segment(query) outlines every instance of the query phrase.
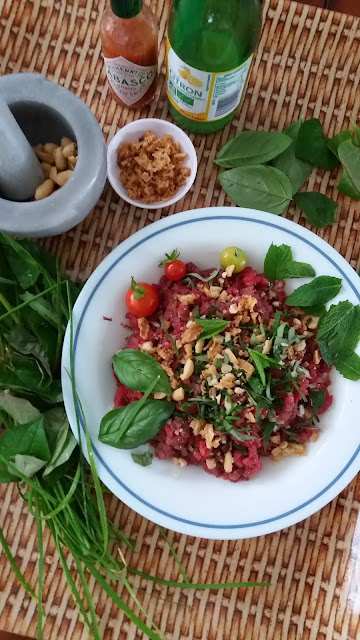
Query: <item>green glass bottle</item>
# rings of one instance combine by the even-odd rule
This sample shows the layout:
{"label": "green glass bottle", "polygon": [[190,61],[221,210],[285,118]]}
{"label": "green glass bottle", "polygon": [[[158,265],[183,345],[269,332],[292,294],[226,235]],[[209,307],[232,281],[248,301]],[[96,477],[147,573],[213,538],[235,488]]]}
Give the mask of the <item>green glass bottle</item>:
{"label": "green glass bottle", "polygon": [[253,54],[258,40],[261,27],[261,8],[259,0],[173,0],[168,27],[167,60],[167,91],[170,111],[173,118],[180,127],[189,131],[199,133],[209,133],[219,130],[231,121],[240,103],[244,92]]}

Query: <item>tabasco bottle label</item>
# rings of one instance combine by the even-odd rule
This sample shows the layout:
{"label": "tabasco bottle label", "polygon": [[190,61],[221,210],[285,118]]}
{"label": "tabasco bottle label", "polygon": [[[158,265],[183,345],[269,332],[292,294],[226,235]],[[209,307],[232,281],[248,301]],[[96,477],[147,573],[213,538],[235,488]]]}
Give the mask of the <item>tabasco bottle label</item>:
{"label": "tabasco bottle label", "polygon": [[108,80],[112,88],[117,95],[126,105],[130,106],[138,101],[145,95],[155,78],[157,71],[157,66],[141,66],[134,63],[121,56],[114,58],[108,58],[104,57],[105,66]]}
{"label": "tabasco bottle label", "polygon": [[225,117],[235,110],[238,106],[245,90],[252,59],[252,55],[241,65],[231,70],[225,72],[215,73],[196,69],[187,64],[174,52],[168,39],[167,56],[167,92],[170,103],[182,114],[187,117],[200,122],[206,122],[215,121]]}

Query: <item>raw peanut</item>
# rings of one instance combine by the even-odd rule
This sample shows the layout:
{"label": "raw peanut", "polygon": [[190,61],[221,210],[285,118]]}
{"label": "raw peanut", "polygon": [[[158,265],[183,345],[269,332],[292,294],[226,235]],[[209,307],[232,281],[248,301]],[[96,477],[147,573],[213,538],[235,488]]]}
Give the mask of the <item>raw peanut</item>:
{"label": "raw peanut", "polygon": [[185,395],[184,393],[184,389],[181,387],[180,387],[173,391],[172,395],[172,399],[176,401],[180,401],[184,400]]}
{"label": "raw peanut", "polygon": [[46,179],[42,184],[37,187],[35,194],[35,200],[38,200],[43,199],[49,196],[53,193],[55,185],[54,184],[53,180],[49,179]]}
{"label": "raw peanut", "polygon": [[77,157],[75,156],[70,156],[68,159],[68,168],[74,170],[76,165],[77,159]]}
{"label": "raw peanut", "polygon": [[68,181],[72,174],[73,173],[72,170],[64,170],[66,171],[59,172],[56,177],[55,180],[56,184],[61,187]]}
{"label": "raw peanut", "polygon": [[192,375],[194,371],[194,362],[190,359],[188,359],[185,363],[184,369],[182,374],[180,375],[180,379],[184,381],[189,379]]}
{"label": "raw peanut", "polygon": [[43,151],[35,150],[35,153],[39,160],[43,162],[45,162],[51,165],[52,163],[53,165],[53,155],[45,152]]}
{"label": "raw peanut", "polygon": [[44,146],[44,151],[50,154],[54,154],[55,150],[60,146],[55,143],[49,142],[51,143],[46,143]]}
{"label": "raw peanut", "polygon": [[65,170],[67,166],[67,162],[63,154],[62,148],[58,147],[54,153],[55,165],[58,170],[59,171],[63,171]]}
{"label": "raw peanut", "polygon": [[53,180],[54,182],[56,181],[56,177],[58,172],[56,167],[54,166],[53,165],[50,169],[49,174],[49,178]]}
{"label": "raw peanut", "polygon": [[34,152],[36,153],[38,151],[44,151],[44,145],[40,143],[32,147]]}
{"label": "raw peanut", "polygon": [[61,147],[63,148],[72,143],[73,142],[70,138],[65,136],[66,137],[62,137],[61,142]]}
{"label": "raw peanut", "polygon": [[159,391],[158,391],[154,393],[154,399],[159,400],[164,399],[166,397],[166,393]]}
{"label": "raw peanut", "polygon": [[65,158],[69,158],[70,156],[74,156],[76,153],[76,144],[73,142],[63,147],[63,154]]}
{"label": "raw peanut", "polygon": [[41,166],[43,170],[43,172],[46,178],[48,178],[50,173],[51,168],[52,168],[51,164],[50,164],[46,162],[41,162]]}

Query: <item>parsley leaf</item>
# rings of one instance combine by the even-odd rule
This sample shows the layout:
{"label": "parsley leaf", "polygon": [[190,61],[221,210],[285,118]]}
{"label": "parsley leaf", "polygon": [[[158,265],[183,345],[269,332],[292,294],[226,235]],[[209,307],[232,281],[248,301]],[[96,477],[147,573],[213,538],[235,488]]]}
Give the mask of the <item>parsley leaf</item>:
{"label": "parsley leaf", "polygon": [[311,265],[293,260],[291,247],[287,245],[282,245],[278,246],[271,244],[264,261],[264,275],[271,282],[288,278],[292,278],[311,277],[315,276],[315,272]]}
{"label": "parsley leaf", "polygon": [[328,302],[338,294],[342,285],[342,281],[341,279],[329,276],[319,276],[312,281],[311,283],[300,286],[286,299],[286,304],[290,306],[309,307],[322,305]]}

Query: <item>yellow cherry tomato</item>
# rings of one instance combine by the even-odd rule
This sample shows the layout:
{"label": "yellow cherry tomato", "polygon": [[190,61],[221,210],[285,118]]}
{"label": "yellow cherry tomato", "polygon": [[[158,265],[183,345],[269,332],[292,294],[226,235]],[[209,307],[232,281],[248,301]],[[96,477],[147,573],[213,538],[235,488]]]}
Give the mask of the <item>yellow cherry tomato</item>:
{"label": "yellow cherry tomato", "polygon": [[239,273],[244,270],[247,265],[247,257],[244,251],[237,247],[228,247],[222,251],[220,259],[221,268],[225,269],[233,264],[235,268],[234,271],[235,274]]}

